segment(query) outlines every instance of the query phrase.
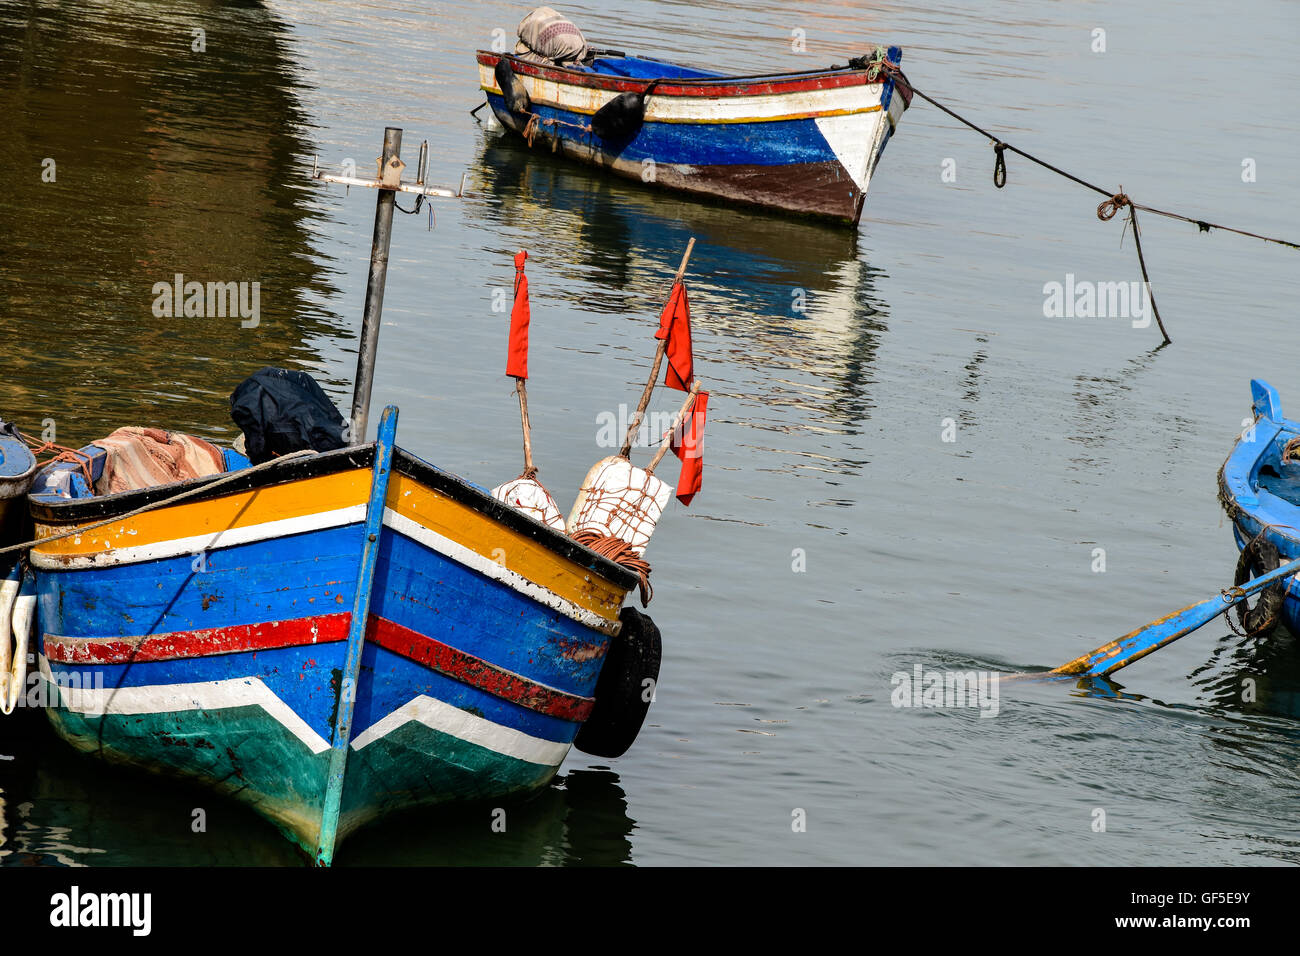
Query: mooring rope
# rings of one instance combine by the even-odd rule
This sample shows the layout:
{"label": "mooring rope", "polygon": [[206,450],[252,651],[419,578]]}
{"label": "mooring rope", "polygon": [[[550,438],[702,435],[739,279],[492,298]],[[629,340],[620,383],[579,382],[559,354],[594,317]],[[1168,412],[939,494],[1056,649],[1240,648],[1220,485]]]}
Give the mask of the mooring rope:
{"label": "mooring rope", "polygon": [[1153,313],[1166,344],[1171,342],[1150,289],[1150,283],[1142,249],[1137,217],[1138,210],[1196,225],[1201,232],[1217,229],[1300,250],[1300,243],[1269,236],[1184,215],[1135,202],[1120,189],[1113,191],[1083,179],[1008,143],[917,88],[897,65],[885,58],[882,51],[877,51],[873,60],[863,57],[848,61],[852,67],[869,69],[869,80],[880,74],[884,74],[906,88],[907,92],[924,100],[964,125],[989,139],[995,151],[994,182],[996,188],[1003,188],[1007,181],[1005,153],[1009,151],[1058,175],[1106,197],[1098,207],[1097,214],[1102,221],[1108,221],[1124,208],[1128,209],[1128,225],[1132,226],[1140,267],[1150,300]]}
{"label": "mooring rope", "polygon": [[[555,118],[542,118],[537,112],[529,112],[525,127],[521,134],[532,148],[534,140],[539,131],[538,126],[565,126],[586,133],[591,133],[591,125],[578,124]],[[553,142],[551,147],[555,150],[557,142]]]}
{"label": "mooring rope", "polygon": [[649,579],[652,567],[644,559],[637,555],[630,544],[622,539],[614,536],[604,535],[592,530],[584,530],[571,535],[572,540],[638,574],[641,604],[645,608],[653,598],[653,589]]}
{"label": "mooring rope", "polygon": [[105,526],[118,523],[164,506],[198,495],[247,475],[261,471],[289,460],[318,454],[315,450],[305,449],[287,454],[250,467],[230,472],[215,480],[144,505],[120,515],[64,532],[1,548],[0,554],[18,550],[24,550],[69,537],[78,536]]}
{"label": "mooring rope", "polygon": [[90,461],[90,456],[78,450],[49,441],[34,439],[17,429],[17,434],[29,447],[34,457],[40,464],[39,457],[49,452],[55,453],[43,464],[48,464],[65,462],[77,464],[89,487],[93,482]]}

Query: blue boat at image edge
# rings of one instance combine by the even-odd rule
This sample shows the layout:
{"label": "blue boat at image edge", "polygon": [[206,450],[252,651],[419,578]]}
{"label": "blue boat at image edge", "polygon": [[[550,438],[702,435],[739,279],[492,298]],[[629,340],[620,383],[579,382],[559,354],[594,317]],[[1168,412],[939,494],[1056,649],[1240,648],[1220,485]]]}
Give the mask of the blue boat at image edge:
{"label": "blue boat at image edge", "polygon": [[[1251,380],[1253,421],[1240,434],[1219,475],[1219,498],[1228,517],[1232,520],[1234,537],[1239,550],[1251,549],[1244,557],[1237,577],[1240,585],[1248,573],[1253,578],[1300,557],[1300,423],[1284,418],[1278,392],[1264,380]],[[1280,621],[1294,634],[1300,635],[1300,584],[1293,574],[1280,587]]]}

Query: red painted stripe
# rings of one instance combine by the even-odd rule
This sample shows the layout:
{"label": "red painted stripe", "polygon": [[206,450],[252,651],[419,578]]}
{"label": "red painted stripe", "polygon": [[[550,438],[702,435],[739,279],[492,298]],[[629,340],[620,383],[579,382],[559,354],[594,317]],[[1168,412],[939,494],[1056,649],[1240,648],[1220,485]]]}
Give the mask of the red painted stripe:
{"label": "red painted stripe", "polygon": [[45,654],[50,660],[68,664],[125,663],[169,660],[342,641],[346,640],[351,613],[344,612],[301,619],[152,635],[135,638],[74,638],[51,635],[44,636]]}
{"label": "red painted stripe", "polygon": [[[653,93],[658,96],[699,97],[751,96],[835,89],[867,84],[865,70],[846,70],[841,71],[778,75],[751,80],[729,82],[724,78],[714,81],[676,82],[667,81],[657,84]],[[618,92],[643,92],[650,81],[593,74],[553,67],[516,59],[509,59],[514,73],[529,75],[566,85],[587,87]],[[501,57],[492,53],[478,52],[477,57],[480,64],[494,69]]]}
{"label": "red painted stripe", "polygon": [[574,722],[586,721],[594,704],[594,699],[575,695],[539,684],[410,629],[385,619],[372,617],[367,633],[367,640],[444,675],[534,711]]}
{"label": "red painted stripe", "polygon": [[[346,641],[351,613],[340,613],[309,618],[128,638],[74,638],[51,635],[44,636],[44,652],[51,661],[73,665],[118,664],[171,660]],[[595,700],[544,686],[400,625],[371,616],[365,639],[447,676],[534,711],[580,723],[588,718]]]}

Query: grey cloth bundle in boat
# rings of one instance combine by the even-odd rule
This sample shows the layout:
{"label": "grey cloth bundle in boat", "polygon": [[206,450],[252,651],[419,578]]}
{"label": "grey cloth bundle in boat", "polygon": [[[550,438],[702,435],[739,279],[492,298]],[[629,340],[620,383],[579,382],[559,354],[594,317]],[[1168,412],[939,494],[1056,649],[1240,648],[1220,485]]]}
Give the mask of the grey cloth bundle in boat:
{"label": "grey cloth bundle in boat", "polygon": [[521,22],[518,29],[518,42],[514,52],[521,58],[532,62],[560,64],[584,60],[587,54],[587,46],[584,36],[576,25],[548,6],[543,6],[533,10]]}

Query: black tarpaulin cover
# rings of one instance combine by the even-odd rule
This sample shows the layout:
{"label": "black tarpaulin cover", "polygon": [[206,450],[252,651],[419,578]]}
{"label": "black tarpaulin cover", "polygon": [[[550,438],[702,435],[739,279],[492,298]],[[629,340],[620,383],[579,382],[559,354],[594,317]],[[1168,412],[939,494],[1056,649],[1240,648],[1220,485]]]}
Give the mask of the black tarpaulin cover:
{"label": "black tarpaulin cover", "polygon": [[247,456],[254,465],[284,454],[308,448],[321,452],[346,447],[346,421],[315,380],[304,371],[265,367],[241,382],[230,396],[232,418],[244,433]]}

